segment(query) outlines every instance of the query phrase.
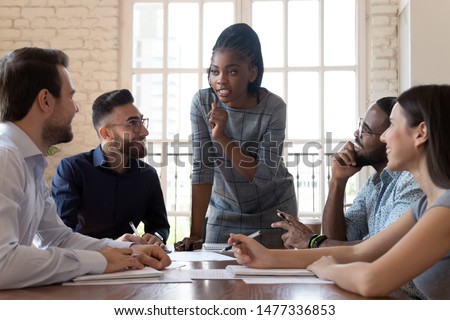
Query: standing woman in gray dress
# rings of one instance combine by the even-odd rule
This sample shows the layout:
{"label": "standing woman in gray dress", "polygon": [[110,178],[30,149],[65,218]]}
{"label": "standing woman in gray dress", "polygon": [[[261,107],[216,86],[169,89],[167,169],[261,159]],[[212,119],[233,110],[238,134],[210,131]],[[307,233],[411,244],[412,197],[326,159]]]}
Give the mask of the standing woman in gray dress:
{"label": "standing woman in gray dress", "polygon": [[247,24],[240,23],[229,26],[221,33],[214,46],[208,76],[210,88],[199,90],[192,99],[191,116],[193,148],[192,199],[192,212],[191,239],[202,238],[206,214],[208,218],[204,242],[226,242],[231,232],[249,234],[261,229],[262,235],[257,239],[267,246],[274,248],[284,246],[281,239],[282,229],[271,229],[271,223],[277,220],[276,209],[297,214],[297,205],[292,175],[288,171],[283,161],[282,153],[285,136],[286,116],[286,104],[279,96],[261,87],[264,68],[260,42],[257,34]]}

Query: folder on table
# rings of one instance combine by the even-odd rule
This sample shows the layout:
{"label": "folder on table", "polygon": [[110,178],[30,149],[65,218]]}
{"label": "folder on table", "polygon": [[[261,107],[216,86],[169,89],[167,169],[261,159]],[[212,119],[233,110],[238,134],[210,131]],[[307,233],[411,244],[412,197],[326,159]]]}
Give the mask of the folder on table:
{"label": "folder on table", "polygon": [[74,282],[83,282],[105,280],[116,280],[120,279],[124,280],[128,279],[147,278],[160,278],[164,274],[160,271],[150,267],[144,267],[146,268],[135,270],[128,270],[111,273],[102,274],[88,275],[79,276],[71,280]]}
{"label": "folder on table", "polygon": [[226,243],[205,243],[204,242],[203,247],[204,250],[219,251],[228,246],[228,244]]}
{"label": "folder on table", "polygon": [[252,268],[240,265],[229,265],[225,267],[231,274],[237,277],[252,276],[311,276],[316,276],[312,272],[306,269],[262,269]]}

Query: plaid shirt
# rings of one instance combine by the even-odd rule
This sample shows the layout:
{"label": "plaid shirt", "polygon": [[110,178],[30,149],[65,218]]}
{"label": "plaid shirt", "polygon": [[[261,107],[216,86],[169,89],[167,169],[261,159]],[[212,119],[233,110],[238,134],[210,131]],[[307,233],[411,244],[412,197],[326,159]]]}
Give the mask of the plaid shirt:
{"label": "plaid shirt", "polygon": [[[201,89],[193,98],[191,110],[191,120],[193,136],[193,165],[192,184],[213,184],[212,193],[207,214],[208,218],[205,242],[226,242],[230,232],[249,233],[260,230],[264,233],[257,239],[268,247],[282,247],[281,235],[283,230],[270,228],[271,223],[278,220],[276,213],[276,208],[297,216],[297,206],[293,178],[286,168],[282,156],[283,145],[285,136],[286,114],[286,106],[283,100],[275,94],[268,92],[262,101],[256,107],[244,109],[233,109],[219,101],[211,89]],[[246,154],[252,156],[259,162],[254,179],[250,182],[241,176],[224,154],[221,148],[211,137],[211,128],[207,120],[207,115],[210,110],[212,101],[228,112],[228,119],[225,132],[242,150]]]}

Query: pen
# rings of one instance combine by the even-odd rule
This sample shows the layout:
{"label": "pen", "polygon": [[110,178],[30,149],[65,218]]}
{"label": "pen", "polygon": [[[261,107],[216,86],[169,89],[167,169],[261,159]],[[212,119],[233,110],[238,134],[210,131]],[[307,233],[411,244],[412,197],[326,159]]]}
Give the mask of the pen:
{"label": "pen", "polygon": [[165,242],[164,243],[164,239],[158,232],[154,232],[154,236],[155,236],[163,243],[160,245],[164,251],[168,253],[172,252],[171,250],[167,248]]}
{"label": "pen", "polygon": [[136,236],[140,237],[139,233],[134,224],[131,220],[129,223],[129,224],[133,231]]}
{"label": "pen", "polygon": [[291,225],[294,224],[286,218],[285,213],[280,210],[277,210],[277,213],[278,217],[279,217],[284,221]]}
{"label": "pen", "polygon": [[[228,251],[231,250],[234,245],[240,244],[240,242],[236,242],[232,244],[227,246],[228,247],[223,248],[220,252]],[[260,231],[261,230],[257,231],[247,236],[250,238],[254,238],[260,235],[261,235],[262,232]]]}

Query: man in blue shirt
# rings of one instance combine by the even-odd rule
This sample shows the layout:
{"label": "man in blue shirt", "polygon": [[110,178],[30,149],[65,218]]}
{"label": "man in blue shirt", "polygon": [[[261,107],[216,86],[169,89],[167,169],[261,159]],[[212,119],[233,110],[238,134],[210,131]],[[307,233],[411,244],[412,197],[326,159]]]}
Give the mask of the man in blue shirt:
{"label": "man in blue shirt", "polygon": [[[320,243],[315,242],[316,246],[330,246],[356,244],[366,237],[375,235],[398,219],[414,203],[424,194],[409,172],[393,172],[387,169],[386,145],[380,141],[380,135],[390,126],[389,115],[395,101],[395,97],[385,97],[377,101],[369,107],[364,118],[360,118],[360,124],[355,134],[355,140],[347,142],[339,152],[332,157],[332,174],[329,183],[329,191],[325,207],[323,211],[322,224],[323,231],[326,237],[322,237]],[[282,237],[286,248],[308,248],[313,232],[294,218],[286,215],[288,222],[281,221],[273,223],[273,227],[280,227],[287,230]],[[348,179],[366,166],[372,166],[376,171],[361,188],[351,206],[344,213],[344,203],[345,189]]]}
{"label": "man in blue shirt", "polygon": [[[160,244],[166,241],[169,235],[169,225],[163,196],[158,175],[155,169],[141,160],[147,153],[145,138],[148,134],[147,128],[148,122],[133,103],[134,99],[129,90],[123,89],[104,93],[93,102],[93,124],[102,143],[96,148],[61,160],[53,179],[51,193],[57,205],[57,212],[66,225],[78,232],[97,238],[116,238],[123,240]],[[141,237],[135,236],[129,222],[137,226],[140,222],[144,223],[145,234]]]}

